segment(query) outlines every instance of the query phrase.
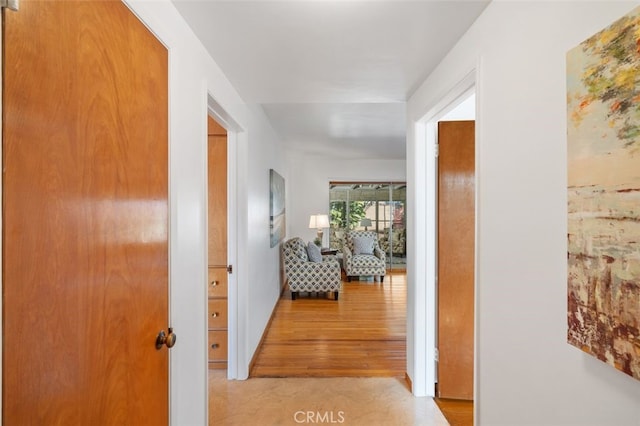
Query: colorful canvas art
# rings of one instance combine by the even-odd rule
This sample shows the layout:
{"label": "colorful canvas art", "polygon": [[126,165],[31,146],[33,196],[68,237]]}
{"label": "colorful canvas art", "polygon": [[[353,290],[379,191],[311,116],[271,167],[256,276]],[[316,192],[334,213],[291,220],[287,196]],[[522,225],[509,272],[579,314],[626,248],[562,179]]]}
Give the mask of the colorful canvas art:
{"label": "colorful canvas art", "polygon": [[637,8],[567,53],[568,161],[568,342],[640,381],[640,8]]}

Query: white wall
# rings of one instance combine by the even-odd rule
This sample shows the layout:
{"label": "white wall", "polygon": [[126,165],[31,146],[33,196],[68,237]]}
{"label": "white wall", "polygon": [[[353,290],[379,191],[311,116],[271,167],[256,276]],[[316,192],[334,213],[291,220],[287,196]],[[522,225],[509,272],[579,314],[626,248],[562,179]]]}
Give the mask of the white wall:
{"label": "white wall", "polygon": [[[317,230],[308,228],[310,215],[320,213],[329,214],[329,181],[406,181],[406,162],[402,160],[351,160],[290,154],[289,159],[289,180],[287,194],[287,221],[289,229],[287,237],[300,237],[307,241],[312,241],[316,236]],[[328,230],[324,231],[323,246],[328,246]]]}
{"label": "white wall", "polygon": [[237,173],[238,239],[237,265],[238,317],[229,320],[237,322],[242,338],[238,341],[237,368],[239,378],[246,377],[248,364],[278,297],[277,286],[278,250],[269,248],[269,168],[286,169],[278,140],[261,109],[246,105],[168,0],[128,0],[127,4],[169,49],[170,133],[170,280],[171,322],[178,337],[177,344],[170,352],[171,424],[183,426],[208,424],[207,410],[206,273],[206,134],[207,92],[243,130],[237,137],[238,164],[231,166],[230,173]]}
{"label": "white wall", "polygon": [[450,121],[471,120],[475,120],[475,112],[476,100],[475,93],[472,93],[453,109],[437,121]]}
{"label": "white wall", "polygon": [[[566,343],[566,251],[566,187],[567,183],[565,54],[570,49],[632,9],[639,2],[510,2],[494,1],[445,59],[410,99],[408,109],[410,123],[418,122],[439,100],[472,70],[476,69],[478,169],[477,335],[476,404],[478,425],[638,425],[640,421],[640,383],[571,346]],[[424,152],[411,124],[408,139],[408,153]],[[408,178],[419,175],[424,160],[413,158],[408,164]],[[413,215],[425,215],[424,210]]]}
{"label": "white wall", "polygon": [[[286,157],[279,144],[276,135],[268,123],[261,107],[253,106],[252,110],[258,119],[249,134],[248,179],[248,220],[246,224],[249,252],[244,266],[247,270],[246,290],[247,310],[247,363],[250,362],[260,340],[280,294],[280,250],[278,245],[270,249],[270,169],[272,168],[285,178],[285,183],[290,180],[287,170]],[[249,376],[247,371],[243,378]]]}

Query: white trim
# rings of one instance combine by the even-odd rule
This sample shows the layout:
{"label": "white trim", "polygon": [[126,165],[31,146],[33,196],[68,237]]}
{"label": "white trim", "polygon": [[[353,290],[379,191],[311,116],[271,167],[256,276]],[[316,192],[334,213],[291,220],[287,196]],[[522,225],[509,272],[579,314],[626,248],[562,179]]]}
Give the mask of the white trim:
{"label": "white trim", "polygon": [[227,138],[227,178],[227,232],[228,238],[227,257],[228,265],[232,265],[233,271],[228,276],[228,353],[227,379],[233,379],[237,378],[238,365],[238,323],[237,319],[238,315],[238,295],[237,291],[238,281],[238,272],[237,268],[238,260],[238,252],[237,248],[238,244],[237,201],[237,177],[236,173],[237,155],[237,132],[228,129]]}
{"label": "white trim", "polygon": [[235,379],[242,380],[247,379],[249,375],[249,363],[252,356],[248,349],[248,325],[249,321],[248,302],[248,279],[249,273],[248,256],[248,220],[248,156],[248,135],[246,131],[236,133],[236,168],[235,172],[236,184],[236,200],[237,264],[233,266],[236,273],[237,286],[236,290],[237,306],[236,318],[237,322],[236,347],[236,366]]}
{"label": "white trim", "polygon": [[[465,77],[441,97],[439,101],[414,123],[414,134],[415,154],[413,161],[415,184],[416,188],[414,201],[415,207],[415,273],[414,287],[413,350],[413,392],[415,396],[435,396],[436,368],[436,337],[437,325],[436,321],[437,255],[437,162],[435,153],[437,142],[437,121],[452,110],[472,93],[478,80],[478,67],[469,71]],[[476,294],[475,323],[474,337],[477,333],[478,312],[477,305],[477,277],[474,285]],[[476,143],[476,185],[478,180],[478,143]],[[477,193],[476,189],[476,232],[475,245],[478,246],[477,229]],[[476,365],[477,346],[475,340],[474,363]],[[474,372],[474,387],[477,380],[477,368]],[[478,254],[476,249],[476,267]],[[419,263],[417,259],[426,259]]]}
{"label": "white trim", "polygon": [[211,94],[208,94],[207,99],[207,109],[209,114],[228,132],[238,132],[242,131],[240,126],[224,109],[215,99]]}
{"label": "white trim", "polygon": [[[474,279],[474,381],[473,396],[476,401],[480,399],[479,392],[479,356],[480,352],[479,347],[480,341],[479,337],[480,299],[480,287],[479,282],[480,272],[479,268],[480,262],[480,256],[479,252],[480,242],[480,214],[481,210],[480,205],[481,200],[480,193],[481,167],[481,145],[482,125],[481,110],[479,100],[483,98],[481,85],[480,83],[481,79],[482,65],[481,58],[479,58],[475,68],[474,85],[474,89],[476,97],[475,102],[475,243],[474,252],[475,254]],[[479,404],[474,402],[473,411],[474,424],[479,424]]]}

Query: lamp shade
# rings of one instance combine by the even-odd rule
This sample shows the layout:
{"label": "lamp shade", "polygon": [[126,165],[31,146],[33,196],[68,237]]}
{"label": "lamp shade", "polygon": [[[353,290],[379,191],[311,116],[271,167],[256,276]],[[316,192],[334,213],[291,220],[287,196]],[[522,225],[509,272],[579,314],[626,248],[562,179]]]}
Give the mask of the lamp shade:
{"label": "lamp shade", "polygon": [[361,226],[367,227],[372,225],[372,223],[371,219],[367,218],[365,218],[361,220],[360,223]]}
{"label": "lamp shade", "polygon": [[309,228],[317,229],[328,228],[329,224],[328,215],[324,214],[320,214],[316,215],[311,215],[310,218],[309,224]]}
{"label": "lamp shade", "polygon": [[329,223],[328,215],[324,214],[318,214],[320,215],[316,215],[316,222],[317,228],[329,228],[330,224]]}

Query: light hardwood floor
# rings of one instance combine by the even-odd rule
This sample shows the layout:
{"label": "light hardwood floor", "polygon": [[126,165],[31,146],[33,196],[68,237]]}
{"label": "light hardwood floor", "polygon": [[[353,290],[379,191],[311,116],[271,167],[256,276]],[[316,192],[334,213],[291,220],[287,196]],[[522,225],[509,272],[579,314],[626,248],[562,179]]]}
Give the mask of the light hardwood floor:
{"label": "light hardwood floor", "polygon": [[345,424],[360,425],[436,425],[473,426],[473,402],[466,402],[413,397],[405,380],[406,362],[406,272],[400,271],[386,275],[384,283],[361,281],[343,282],[343,289],[338,302],[322,294],[300,295],[294,302],[287,290],[281,296],[247,381],[226,381],[222,372],[211,370],[209,374],[210,396],[210,425],[263,424],[297,424],[293,416],[299,410],[328,410],[337,416],[341,410],[346,418]]}
{"label": "light hardwood floor", "polygon": [[473,401],[447,399],[435,398],[435,402],[451,426],[471,426],[474,424],[473,407]]}
{"label": "light hardwood floor", "polygon": [[383,283],[360,281],[343,282],[343,290],[338,301],[323,293],[307,295],[303,293],[295,301],[291,300],[289,290],[283,293],[250,373],[250,377],[404,377],[406,369],[406,273],[387,274]]}

